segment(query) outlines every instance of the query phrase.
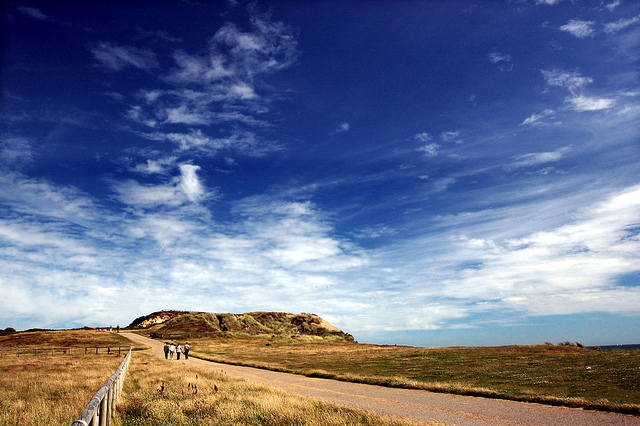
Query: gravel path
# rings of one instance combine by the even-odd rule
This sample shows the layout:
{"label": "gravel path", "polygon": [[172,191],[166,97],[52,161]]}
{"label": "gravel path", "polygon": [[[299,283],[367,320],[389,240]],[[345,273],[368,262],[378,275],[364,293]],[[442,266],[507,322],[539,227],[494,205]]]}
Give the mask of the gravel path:
{"label": "gravel path", "polygon": [[[399,416],[418,421],[440,422],[449,425],[585,425],[595,426],[606,425],[640,425],[640,417],[569,408],[474,397],[444,394],[415,390],[398,389],[313,378],[246,367],[235,366],[204,361],[193,357],[188,360],[182,360],[178,362],[193,366],[222,372],[262,384],[279,388],[295,394],[317,397],[356,408],[392,416]],[[135,342],[150,346],[153,353],[163,358],[163,343],[132,333],[120,333]]]}

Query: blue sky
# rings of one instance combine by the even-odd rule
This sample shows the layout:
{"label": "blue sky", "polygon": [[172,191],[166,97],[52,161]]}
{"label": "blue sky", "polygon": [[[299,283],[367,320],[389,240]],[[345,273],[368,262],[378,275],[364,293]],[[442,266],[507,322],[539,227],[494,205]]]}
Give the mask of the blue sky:
{"label": "blue sky", "polygon": [[571,340],[593,345],[640,342],[640,3],[628,0],[594,1],[330,1],[208,2],[167,0],[162,2],[4,2],[1,73],[0,200],[0,326],[21,329],[129,324],[134,318],[163,308],[215,312],[283,311],[316,313],[364,342],[432,346],[525,344]]}

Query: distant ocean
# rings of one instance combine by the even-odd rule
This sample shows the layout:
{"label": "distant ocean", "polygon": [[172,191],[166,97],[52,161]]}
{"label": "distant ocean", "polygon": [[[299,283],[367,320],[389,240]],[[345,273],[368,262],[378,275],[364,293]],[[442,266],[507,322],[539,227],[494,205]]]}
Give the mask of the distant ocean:
{"label": "distant ocean", "polygon": [[[628,344],[626,345],[607,345],[599,346],[602,350],[606,351],[611,350],[639,350],[640,348],[640,344]],[[589,348],[593,349],[596,347],[594,346],[589,346]]]}

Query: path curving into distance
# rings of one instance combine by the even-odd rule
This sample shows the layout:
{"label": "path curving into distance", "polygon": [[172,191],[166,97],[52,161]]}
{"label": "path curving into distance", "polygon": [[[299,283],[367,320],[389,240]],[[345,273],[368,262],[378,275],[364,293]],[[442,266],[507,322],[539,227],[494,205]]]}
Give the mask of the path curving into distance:
{"label": "path curving into distance", "polygon": [[[640,417],[627,415],[545,405],[457,395],[444,394],[418,390],[399,389],[314,378],[304,376],[210,362],[191,357],[190,359],[178,361],[194,367],[219,371],[257,383],[282,389],[295,394],[321,398],[351,407],[392,416],[400,416],[411,420],[439,422],[449,425],[493,426],[498,425],[588,425],[592,426],[611,425],[640,425]],[[136,343],[150,346],[153,354],[164,358],[163,343],[132,333],[120,333]]]}

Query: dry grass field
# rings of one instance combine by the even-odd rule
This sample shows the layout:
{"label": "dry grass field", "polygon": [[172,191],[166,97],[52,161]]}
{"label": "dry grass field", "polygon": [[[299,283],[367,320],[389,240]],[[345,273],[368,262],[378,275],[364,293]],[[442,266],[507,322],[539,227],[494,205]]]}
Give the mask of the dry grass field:
{"label": "dry grass field", "polygon": [[4,336],[0,336],[0,348],[4,349],[27,348],[50,347],[75,347],[77,348],[89,346],[129,346],[132,342],[115,332],[103,332],[92,330],[57,330],[55,331],[41,331],[23,332]]}
{"label": "dry grass field", "polygon": [[[36,331],[0,336],[0,347],[4,355],[0,359],[0,425],[70,425],[77,417],[97,391],[113,373],[124,358],[124,353],[120,355],[114,354],[108,355],[104,350],[97,354],[92,351],[85,355],[83,348],[98,346],[130,346],[131,342],[116,333],[108,333],[89,330],[68,330],[63,331]],[[40,351],[37,356],[31,351],[18,357],[16,348],[74,348],[71,355],[55,350],[53,357],[50,351]]]}
{"label": "dry grass field", "polygon": [[176,362],[169,363],[145,353],[136,353],[130,365],[122,399],[118,407],[119,424],[123,426],[159,426],[172,425],[187,426],[232,425],[331,425],[339,426],[356,425],[407,426],[417,423],[391,419],[315,399],[296,396],[278,390],[257,385],[216,372],[201,371]]}
{"label": "dry grass field", "polygon": [[262,338],[242,338],[190,339],[192,355],[215,361],[252,366],[312,376],[398,387],[424,389],[436,391],[604,410],[636,414],[640,414],[640,350],[601,351],[566,345],[549,345],[461,348],[424,348],[368,345],[344,342],[323,343],[315,339]]}
{"label": "dry grass field", "polygon": [[6,356],[0,359],[0,425],[69,425],[75,421],[88,402],[118,367],[124,356],[101,354],[75,355]]}
{"label": "dry grass field", "polygon": [[[277,390],[259,386],[215,372],[201,372],[178,363],[168,363],[143,352],[135,351],[130,366],[113,426],[156,425],[276,425],[361,425],[406,426],[417,423],[390,419],[313,399],[294,396]],[[0,360],[0,425],[71,425],[97,391],[113,373],[125,356],[76,352],[51,356],[47,350],[37,355],[16,356],[17,352],[9,351]],[[22,333],[0,337],[0,349],[27,348],[106,346],[129,345],[130,341],[114,333],[103,333],[86,330],[72,330]]]}

